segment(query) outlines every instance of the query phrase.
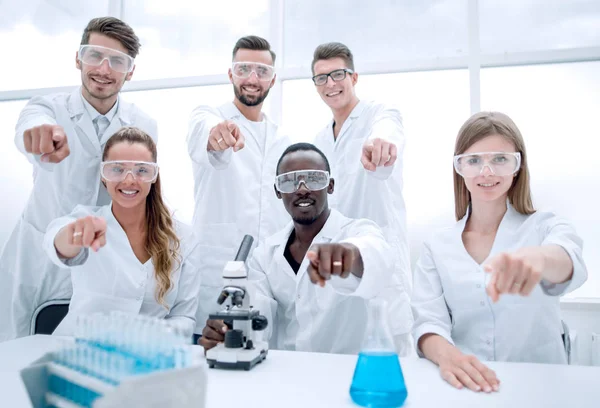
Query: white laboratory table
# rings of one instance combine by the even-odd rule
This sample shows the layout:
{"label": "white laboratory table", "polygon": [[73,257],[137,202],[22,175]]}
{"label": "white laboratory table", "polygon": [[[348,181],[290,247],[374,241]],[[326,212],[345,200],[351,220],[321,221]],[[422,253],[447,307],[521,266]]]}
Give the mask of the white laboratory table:
{"label": "white laboratory table", "polygon": [[[403,407],[407,408],[430,407],[506,407],[575,408],[600,407],[600,367],[568,366],[507,363],[490,363],[501,381],[500,392],[489,394],[453,389],[440,378],[437,367],[424,359],[400,359],[408,390],[408,398]],[[328,407],[355,407],[349,396],[349,389],[357,356],[296,352],[288,352],[271,350],[266,360],[249,372],[214,369],[208,369],[207,408]],[[32,336],[0,344],[0,407],[31,407],[25,388],[17,371],[60,345],[60,340],[51,336]]]}

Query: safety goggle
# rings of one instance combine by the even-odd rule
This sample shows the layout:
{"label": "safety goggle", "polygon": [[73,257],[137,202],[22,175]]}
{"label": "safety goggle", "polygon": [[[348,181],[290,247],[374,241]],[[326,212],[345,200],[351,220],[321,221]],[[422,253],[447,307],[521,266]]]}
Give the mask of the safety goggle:
{"label": "safety goggle", "polygon": [[244,79],[249,78],[253,71],[258,79],[258,80],[263,81],[270,81],[274,78],[275,70],[273,66],[265,64],[254,62],[234,62],[232,66],[232,74],[237,77]]}
{"label": "safety goggle", "polygon": [[99,66],[106,60],[107,60],[111,69],[117,72],[124,73],[132,72],[134,65],[134,59],[129,55],[117,50],[101,46],[87,44],[85,45],[81,45],[78,55],[78,59],[84,64],[94,66]]}
{"label": "safety goggle", "polygon": [[463,177],[468,178],[476,177],[482,174],[484,167],[488,167],[493,175],[500,176],[506,176],[514,174],[519,170],[521,163],[521,156],[519,152],[481,152],[479,153],[471,153],[454,156],[454,167],[457,173]]}
{"label": "safety goggle", "polygon": [[126,179],[127,176],[130,172],[134,178],[143,182],[151,182],[155,181],[158,175],[158,163],[138,161],[107,161],[101,163],[101,174],[104,179],[113,182],[120,182]]}
{"label": "safety goggle", "polygon": [[299,170],[278,175],[275,179],[275,186],[278,191],[282,193],[293,193],[300,188],[300,184],[304,184],[307,189],[313,191],[318,191],[324,189],[329,185],[330,177],[328,171],[316,170]]}
{"label": "safety goggle", "polygon": [[338,69],[326,74],[321,74],[313,76],[312,79],[316,86],[321,86],[326,84],[328,80],[328,77],[331,77],[334,82],[338,82],[344,80],[347,74],[353,74],[352,70],[343,68],[345,69]]}

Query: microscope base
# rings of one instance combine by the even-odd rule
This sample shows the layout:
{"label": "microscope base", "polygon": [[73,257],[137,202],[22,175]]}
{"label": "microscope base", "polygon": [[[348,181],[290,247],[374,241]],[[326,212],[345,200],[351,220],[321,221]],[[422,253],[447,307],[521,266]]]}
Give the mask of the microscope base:
{"label": "microscope base", "polygon": [[256,347],[250,350],[242,349],[226,349],[223,344],[219,344],[214,348],[207,351],[206,358],[209,368],[243,369],[248,371],[256,365],[266,359],[268,352],[268,347]]}

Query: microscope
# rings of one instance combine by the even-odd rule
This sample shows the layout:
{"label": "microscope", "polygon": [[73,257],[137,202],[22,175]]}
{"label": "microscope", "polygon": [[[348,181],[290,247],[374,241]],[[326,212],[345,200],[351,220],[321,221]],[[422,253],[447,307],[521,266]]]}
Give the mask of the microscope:
{"label": "microscope", "polygon": [[257,339],[256,332],[264,330],[268,324],[267,318],[259,314],[259,310],[254,310],[251,302],[254,297],[254,287],[248,282],[247,269],[245,263],[253,242],[253,236],[246,235],[243,239],[234,261],[230,261],[225,265],[222,276],[223,280],[223,288],[216,302],[220,305],[225,304],[225,308],[218,312],[209,314],[210,319],[223,320],[228,327],[224,341],[206,352],[206,358],[209,368],[219,367],[226,368],[242,368],[247,371],[266,358],[268,351],[268,343]]}

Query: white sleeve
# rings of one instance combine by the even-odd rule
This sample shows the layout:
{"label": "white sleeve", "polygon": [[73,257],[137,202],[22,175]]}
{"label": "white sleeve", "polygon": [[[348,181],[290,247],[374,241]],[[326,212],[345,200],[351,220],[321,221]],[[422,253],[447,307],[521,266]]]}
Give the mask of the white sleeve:
{"label": "white sleeve", "polygon": [[198,306],[201,278],[201,274],[198,265],[200,264],[199,259],[200,253],[196,239],[191,235],[188,239],[193,242],[187,244],[192,248],[187,255],[182,261],[177,296],[171,309],[166,317],[170,324],[174,324],[190,338],[193,334],[196,323],[196,314]]}
{"label": "white sleeve", "polygon": [[572,291],[580,287],[587,279],[588,275],[586,266],[582,255],[583,245],[583,241],[577,234],[574,228],[569,222],[562,218],[549,213],[544,214],[545,218],[539,226],[539,231],[543,238],[542,245],[557,245],[563,248],[569,256],[573,264],[573,274],[570,280],[566,282],[558,284],[551,283],[543,280],[540,285],[543,291],[548,295],[555,296],[559,296]]}
{"label": "white sleeve", "polygon": [[392,249],[385,239],[381,230],[374,222],[365,219],[355,220],[348,230],[346,238],[340,241],[342,243],[351,243],[359,249],[363,263],[363,274],[361,279],[352,274],[345,279],[334,276],[327,284],[331,284],[333,289],[340,294],[362,297],[368,299],[378,295],[391,281],[391,277],[394,272],[392,262]]}
{"label": "white sleeve", "polygon": [[85,249],[82,249],[79,254],[72,258],[68,259],[59,256],[54,245],[54,240],[61,229],[80,218],[93,214],[87,206],[78,205],[71,214],[53,220],[47,227],[43,242],[43,249],[54,264],[60,268],[68,268],[85,264],[89,254],[89,250]]}
{"label": "white sleeve", "polygon": [[226,169],[232,157],[232,148],[220,152],[208,151],[207,148],[210,130],[215,126],[225,120],[219,114],[214,108],[204,106],[200,106],[191,113],[188,135],[187,137],[188,153],[192,161],[202,166],[211,166],[216,169]]}
{"label": "white sleeve", "polygon": [[53,125],[57,124],[52,105],[46,97],[34,97],[26,105],[21,112],[15,130],[15,136],[14,141],[17,148],[34,166],[47,171],[53,171],[55,164],[51,163],[44,163],[40,161],[41,156],[32,154],[25,151],[23,136],[24,132],[34,127],[46,124]]}
{"label": "white sleeve", "polygon": [[248,275],[249,283],[253,285],[255,299],[250,299],[255,310],[259,310],[260,314],[266,317],[268,321],[268,325],[264,332],[263,337],[267,342],[274,333],[274,328],[277,311],[277,303],[264,268],[266,267],[268,257],[266,253],[266,247],[259,245],[253,252],[252,256],[248,264]]}
{"label": "white sleeve", "polygon": [[412,308],[415,321],[413,328],[413,335],[418,355],[422,357],[423,355],[418,348],[419,339],[424,335],[430,333],[436,334],[446,339],[449,343],[454,344],[451,337],[451,330],[452,326],[450,313],[444,296],[444,292],[441,280],[430,249],[428,245],[424,244],[422,253],[416,265],[414,276],[414,282],[412,302]]}
{"label": "white sleeve", "polygon": [[370,132],[365,143],[369,143],[374,139],[379,138],[394,144],[397,150],[397,159],[394,165],[387,167],[383,166],[377,167],[376,171],[372,172],[366,170],[369,176],[382,180],[389,178],[396,166],[402,165],[402,160],[405,143],[404,131],[401,113],[397,109],[384,107],[376,114],[371,127]]}

